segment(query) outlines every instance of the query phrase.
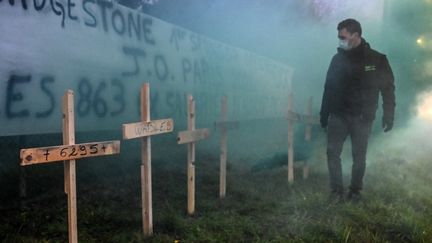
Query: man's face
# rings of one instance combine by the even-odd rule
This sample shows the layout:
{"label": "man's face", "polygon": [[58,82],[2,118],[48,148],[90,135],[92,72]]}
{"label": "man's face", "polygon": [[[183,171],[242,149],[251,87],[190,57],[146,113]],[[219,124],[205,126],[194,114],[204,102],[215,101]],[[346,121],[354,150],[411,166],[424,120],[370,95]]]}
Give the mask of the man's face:
{"label": "man's face", "polygon": [[352,33],[348,32],[346,28],[344,28],[338,31],[338,37],[340,41],[340,47],[346,50],[349,50],[353,48],[355,44],[356,43],[357,43],[359,38],[360,38],[358,33],[357,32],[350,34]]}

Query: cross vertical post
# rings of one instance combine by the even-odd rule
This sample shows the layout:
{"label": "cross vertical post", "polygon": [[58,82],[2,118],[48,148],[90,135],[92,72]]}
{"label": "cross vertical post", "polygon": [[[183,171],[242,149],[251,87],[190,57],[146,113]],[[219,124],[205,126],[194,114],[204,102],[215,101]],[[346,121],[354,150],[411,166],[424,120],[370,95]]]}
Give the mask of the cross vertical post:
{"label": "cross vertical post", "polygon": [[288,97],[288,118],[289,116],[288,123],[288,182],[291,183],[294,181],[294,150],[293,146],[294,138],[294,119],[290,118],[294,115],[293,106],[293,95],[291,92]]}
{"label": "cross vertical post", "polygon": [[[188,184],[188,214],[191,215],[194,213],[195,207],[195,142],[192,142],[188,144],[187,168]],[[195,130],[195,101],[191,95],[189,95],[188,98],[188,130],[192,130],[191,131]]]}
{"label": "cross vertical post", "polygon": [[26,196],[27,195],[26,188],[26,172],[24,168],[22,167],[20,167],[20,171],[19,186],[19,195],[21,200],[23,200]]}
{"label": "cross vertical post", "polygon": [[[312,116],[312,108],[313,96],[309,97],[306,114],[307,120],[306,119],[305,135],[305,139],[306,143],[310,143],[312,135],[312,127],[313,123]],[[303,169],[303,179],[307,179],[309,175],[309,166],[308,159],[305,159]]]}
{"label": "cross vertical post", "polygon": [[[19,194],[21,202],[21,206],[22,206],[23,200],[27,195],[26,184],[26,171],[24,167],[20,167],[20,171],[19,186]],[[20,146],[21,147],[25,147],[26,145],[26,137],[22,135],[18,137],[18,143]]]}
{"label": "cross vertical post", "polygon": [[[227,129],[226,125],[221,127],[220,148],[220,186],[219,195],[221,199],[226,197],[226,173],[227,151]],[[227,97],[223,95],[221,105],[221,122],[227,122]]]}
{"label": "cross vertical post", "polygon": [[[26,196],[27,198],[27,189],[26,172],[24,168],[25,167],[20,166],[20,170],[19,187],[19,194],[21,202],[20,202],[22,207],[24,205],[23,200]],[[24,147],[26,146],[26,142],[27,140],[25,136],[22,135],[18,137],[18,144],[21,146],[19,147]]]}
{"label": "cross vertical post", "polygon": [[[65,174],[64,178],[65,182],[65,192],[67,193],[68,201],[68,227],[69,243],[75,243],[78,241],[77,232],[77,216],[76,193],[76,167],[75,160],[74,159],[70,160],[64,160],[64,168]],[[72,90],[68,90],[63,97],[63,119],[62,117],[63,125],[63,145],[75,145],[75,132],[74,109],[74,99]]]}
{"label": "cross vertical post", "polygon": [[[151,163],[151,136],[147,136],[142,138],[142,153],[141,176],[141,181],[142,203],[143,230],[145,235],[153,235],[152,214],[152,196]],[[142,122],[150,122],[150,95],[149,84],[147,83],[142,86],[141,92],[141,118]]]}

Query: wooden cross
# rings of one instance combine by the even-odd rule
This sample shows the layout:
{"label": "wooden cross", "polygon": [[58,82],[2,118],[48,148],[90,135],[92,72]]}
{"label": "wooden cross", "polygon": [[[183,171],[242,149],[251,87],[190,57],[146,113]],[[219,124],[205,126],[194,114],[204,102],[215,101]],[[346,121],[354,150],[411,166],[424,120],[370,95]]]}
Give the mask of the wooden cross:
{"label": "wooden cross", "polygon": [[[319,124],[318,118],[312,115],[312,97],[309,98],[307,109],[307,114],[303,115],[293,112],[293,96],[291,92],[288,98],[288,182],[291,183],[294,181],[294,122],[301,122],[306,124],[305,133],[305,139],[308,144],[311,140],[312,132],[312,126],[318,124]],[[303,178],[306,179],[308,178],[309,170],[308,160],[305,160],[303,166]]]}
{"label": "wooden cross", "polygon": [[195,102],[192,96],[190,94],[188,97],[188,130],[186,131],[179,132],[177,138],[178,144],[188,144],[187,174],[188,186],[188,204],[187,211],[189,215],[193,215],[195,210],[195,142],[209,137],[209,129],[195,129]]}
{"label": "wooden cross", "polygon": [[219,195],[220,199],[225,198],[226,194],[226,174],[227,152],[227,135],[229,129],[234,129],[238,128],[238,122],[227,122],[227,97],[223,95],[221,105],[221,118],[219,122],[215,123],[216,128],[220,129],[220,176]]}
{"label": "wooden cross", "polygon": [[[313,99],[312,96],[311,96],[308,101],[307,109],[306,114],[306,118],[305,137],[305,141],[308,143],[310,143],[312,136],[312,127],[314,123],[314,118],[312,115],[312,103]],[[303,169],[303,178],[306,179],[308,178],[309,174],[309,164],[307,159],[305,159]]]}
{"label": "wooden cross", "polygon": [[64,161],[64,167],[65,175],[64,179],[65,187],[65,191],[68,196],[68,227],[69,243],[76,243],[78,238],[77,235],[77,217],[76,194],[76,169],[75,160],[83,158],[107,155],[111,155],[120,153],[120,141],[109,141],[78,144],[75,143],[74,102],[73,91],[68,90],[63,97],[63,117],[62,121],[63,125],[63,145],[59,146],[43,147],[36,148],[22,149],[20,151],[21,166],[33,165],[58,161]]}
{"label": "wooden cross", "polygon": [[294,113],[293,108],[293,95],[294,94],[290,93],[288,99],[288,182],[291,183],[294,181],[294,150],[293,146],[294,138],[294,124],[295,120],[294,118],[296,114]]}
{"label": "wooden cross", "polygon": [[141,185],[143,228],[144,234],[148,236],[153,234],[152,209],[152,191],[151,168],[151,136],[154,135],[172,132],[174,128],[174,123],[172,119],[167,119],[151,121],[150,118],[150,91],[149,84],[145,83],[141,90],[141,122],[127,124],[123,124],[123,138],[125,139],[142,138],[142,144],[141,151],[142,155],[141,172]]}

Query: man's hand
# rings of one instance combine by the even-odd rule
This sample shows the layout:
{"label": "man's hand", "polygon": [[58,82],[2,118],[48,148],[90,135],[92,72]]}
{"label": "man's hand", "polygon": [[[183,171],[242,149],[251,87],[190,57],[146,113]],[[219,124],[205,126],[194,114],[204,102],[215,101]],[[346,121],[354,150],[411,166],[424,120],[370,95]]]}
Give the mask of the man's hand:
{"label": "man's hand", "polygon": [[384,132],[386,132],[390,131],[393,127],[393,123],[392,119],[390,119],[383,117],[382,122],[382,127],[384,128]]}

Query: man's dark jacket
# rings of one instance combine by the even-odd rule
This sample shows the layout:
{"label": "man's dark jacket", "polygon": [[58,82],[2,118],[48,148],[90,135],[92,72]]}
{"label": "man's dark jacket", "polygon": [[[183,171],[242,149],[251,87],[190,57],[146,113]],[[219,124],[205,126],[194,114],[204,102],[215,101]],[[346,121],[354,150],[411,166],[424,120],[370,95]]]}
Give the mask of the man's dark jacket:
{"label": "man's dark jacket", "polygon": [[333,56],[327,75],[320,114],[321,118],[321,124],[326,127],[329,114],[343,115],[360,116],[367,121],[373,121],[378,106],[379,92],[382,94],[384,115],[382,120],[388,124],[393,124],[395,103],[394,86],[394,77],[386,56],[370,48],[369,44],[363,38],[361,44],[357,47],[348,51],[338,48],[338,53]]}

